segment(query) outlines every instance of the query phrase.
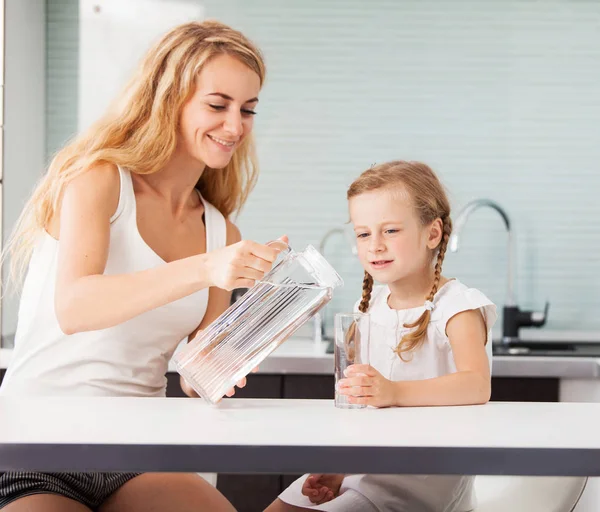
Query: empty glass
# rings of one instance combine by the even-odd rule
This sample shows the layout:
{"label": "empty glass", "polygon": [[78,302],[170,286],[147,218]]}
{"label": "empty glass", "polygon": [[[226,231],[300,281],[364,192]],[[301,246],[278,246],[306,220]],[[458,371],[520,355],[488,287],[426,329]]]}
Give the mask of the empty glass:
{"label": "empty glass", "polygon": [[361,313],[339,313],[335,315],[334,326],[334,347],[335,369],[335,406],[340,408],[353,409],[357,409],[366,407],[366,405],[355,404],[349,403],[347,395],[343,395],[338,392],[338,384],[339,380],[345,378],[344,372],[350,366],[354,364],[369,364],[369,349],[370,315]]}
{"label": "empty glass", "polygon": [[175,355],[174,360],[177,370],[201,397],[211,403],[217,403],[229,389],[261,362],[327,303],[331,300],[333,288],[343,284],[342,279],[320,253],[309,244],[303,252],[294,252],[285,242],[275,241],[282,249],[278,260],[271,271],[267,274],[198,336]]}

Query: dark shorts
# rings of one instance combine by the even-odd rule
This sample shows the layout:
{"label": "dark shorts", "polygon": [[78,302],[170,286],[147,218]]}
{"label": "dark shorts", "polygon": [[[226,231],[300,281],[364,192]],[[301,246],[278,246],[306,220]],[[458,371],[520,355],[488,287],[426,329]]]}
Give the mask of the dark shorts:
{"label": "dark shorts", "polygon": [[95,511],[108,497],[129,480],[139,475],[139,473],[49,473],[27,472],[8,472],[0,474],[0,509],[16,500],[33,494],[53,494],[63,496],[79,502]]}

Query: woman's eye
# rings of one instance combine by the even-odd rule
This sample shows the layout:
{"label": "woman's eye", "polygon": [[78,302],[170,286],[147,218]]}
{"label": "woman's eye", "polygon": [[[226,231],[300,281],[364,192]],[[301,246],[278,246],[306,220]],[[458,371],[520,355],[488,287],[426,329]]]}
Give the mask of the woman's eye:
{"label": "woman's eye", "polygon": [[[209,105],[213,110],[218,111],[223,111],[228,107],[224,105],[209,104]],[[256,115],[256,111],[249,109],[241,109],[241,111],[242,115],[247,116],[252,116]]]}

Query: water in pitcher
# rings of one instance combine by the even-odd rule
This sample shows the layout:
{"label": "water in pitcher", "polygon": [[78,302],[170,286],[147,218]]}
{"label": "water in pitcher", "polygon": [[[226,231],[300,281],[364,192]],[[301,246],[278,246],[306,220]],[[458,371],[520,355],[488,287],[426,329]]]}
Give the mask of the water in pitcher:
{"label": "water in pitcher", "polygon": [[331,300],[333,288],[341,283],[341,279],[317,251],[310,246],[301,253],[288,254],[284,260],[214,322],[196,339],[175,356],[175,363],[178,371],[195,390],[198,394],[210,402],[215,403],[238,381],[249,373],[321,308]]}

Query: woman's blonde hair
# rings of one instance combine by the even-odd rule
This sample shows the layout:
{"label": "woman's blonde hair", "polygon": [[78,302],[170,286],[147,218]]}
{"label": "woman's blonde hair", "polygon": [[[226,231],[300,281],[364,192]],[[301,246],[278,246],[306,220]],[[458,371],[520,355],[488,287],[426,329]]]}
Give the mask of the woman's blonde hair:
{"label": "woman's blonde hair", "polygon": [[[437,260],[435,266],[434,280],[430,293],[424,300],[432,301],[438,290],[443,263],[448,243],[452,230],[452,224],[450,216],[450,205],[444,188],[431,168],[421,162],[391,161],[371,168],[360,175],[350,186],[347,193],[348,199],[369,191],[402,187],[409,195],[422,225],[427,226],[439,218],[442,222],[443,232],[441,240],[437,248]],[[414,330],[403,336],[395,350],[399,357],[405,361],[404,354],[409,353],[416,348],[424,339],[431,314],[431,310],[425,310],[423,314],[413,323],[403,326]],[[358,309],[365,314],[369,308],[373,284],[373,277],[365,270],[362,298]]]}
{"label": "woman's blonde hair", "polygon": [[[120,96],[113,102],[105,114],[87,130],[76,137],[55,155],[47,171],[38,184],[20,216],[7,246],[7,250],[11,257],[11,281],[20,282],[29,261],[38,234],[45,229],[59,208],[63,191],[70,181],[99,163],[108,163],[120,166],[138,174],[152,174],[162,169],[174,153],[178,140],[179,119],[183,106],[195,91],[197,75],[209,60],[220,55],[229,55],[239,60],[259,75],[261,87],[265,78],[265,66],[260,50],[241,33],[218,21],[189,22],[176,27],[167,33],[149,50]],[[258,172],[253,139],[247,136],[224,169],[205,169],[197,185],[203,196],[227,217],[242,207],[256,181]]]}

